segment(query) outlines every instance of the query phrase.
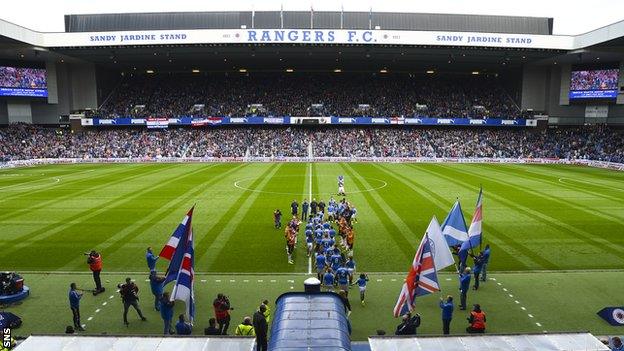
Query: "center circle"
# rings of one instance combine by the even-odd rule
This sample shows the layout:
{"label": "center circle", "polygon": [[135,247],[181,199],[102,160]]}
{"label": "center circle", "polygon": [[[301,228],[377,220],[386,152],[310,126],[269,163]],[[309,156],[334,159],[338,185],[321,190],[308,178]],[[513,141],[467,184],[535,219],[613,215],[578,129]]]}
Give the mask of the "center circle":
{"label": "center circle", "polygon": [[[233,183],[233,186],[239,189],[260,193],[283,195],[293,195],[297,196],[304,195],[308,195],[301,192],[283,192],[269,191],[251,188],[249,187],[249,183],[259,178],[251,177],[247,177],[238,180]],[[373,182],[374,186],[366,189],[351,191],[346,191],[347,195],[354,194],[376,191],[384,188],[388,185],[387,182],[376,178],[360,176],[369,183]],[[295,175],[285,175],[283,176],[275,176],[271,178],[278,178],[276,179],[285,178],[301,178],[301,176]],[[321,192],[319,193],[312,193],[311,196],[335,195],[335,192]],[[316,176],[314,178],[325,177],[330,177],[334,178],[334,176],[324,175]]]}

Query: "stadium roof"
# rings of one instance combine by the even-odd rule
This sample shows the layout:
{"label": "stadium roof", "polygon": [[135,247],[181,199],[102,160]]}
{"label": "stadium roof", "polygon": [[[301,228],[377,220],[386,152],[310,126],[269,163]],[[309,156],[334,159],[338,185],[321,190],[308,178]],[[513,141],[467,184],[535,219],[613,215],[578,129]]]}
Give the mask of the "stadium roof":
{"label": "stadium roof", "polygon": [[67,32],[58,33],[38,32],[0,20],[0,61],[49,62],[87,62],[114,69],[144,72],[149,69],[160,71],[225,71],[252,70],[283,71],[287,69],[298,71],[328,70],[357,71],[424,72],[432,70],[454,72],[498,72],[531,64],[550,65],[556,63],[621,62],[624,58],[624,20],[577,36],[552,35],[552,18],[530,17],[360,12],[265,11],[250,12],[151,13],[88,15],[66,15]]}
{"label": "stadium roof", "polygon": [[139,31],[146,30],[225,29],[239,29],[243,26],[255,29],[273,29],[277,28],[294,29],[358,29],[362,30],[380,28],[387,30],[465,32],[526,34],[552,35],[553,18],[508,16],[441,14],[376,12],[304,11],[245,11],[243,12],[198,12],[83,14],[65,15],[65,32]]}

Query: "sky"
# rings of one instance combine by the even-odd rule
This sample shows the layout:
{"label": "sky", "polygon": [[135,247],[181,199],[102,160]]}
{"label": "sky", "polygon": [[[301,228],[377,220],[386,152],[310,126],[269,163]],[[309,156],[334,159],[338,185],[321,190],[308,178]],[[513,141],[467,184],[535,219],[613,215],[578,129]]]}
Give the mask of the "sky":
{"label": "sky", "polygon": [[339,11],[342,5],[345,11],[368,11],[371,7],[374,11],[385,12],[406,12],[505,15],[547,17],[554,17],[554,34],[571,35],[583,33],[624,19],[624,0],[520,0],[516,1],[504,0],[328,0],[231,0],[223,1],[209,0],[66,0],[33,0],[26,2],[4,0],[0,14],[0,18],[37,31],[52,32],[64,31],[64,14],[104,13],[214,11],[279,10],[282,5],[284,10],[309,10],[311,6],[316,11]]}

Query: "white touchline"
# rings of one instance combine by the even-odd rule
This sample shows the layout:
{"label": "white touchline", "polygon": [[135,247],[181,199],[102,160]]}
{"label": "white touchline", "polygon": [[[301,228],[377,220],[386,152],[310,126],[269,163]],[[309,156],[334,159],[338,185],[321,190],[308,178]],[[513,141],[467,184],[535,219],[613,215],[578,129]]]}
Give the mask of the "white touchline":
{"label": "white touchline", "polygon": [[[312,163],[308,163],[309,184],[308,201],[311,202],[312,200]],[[312,274],[312,257],[311,254],[308,258],[308,274]]]}

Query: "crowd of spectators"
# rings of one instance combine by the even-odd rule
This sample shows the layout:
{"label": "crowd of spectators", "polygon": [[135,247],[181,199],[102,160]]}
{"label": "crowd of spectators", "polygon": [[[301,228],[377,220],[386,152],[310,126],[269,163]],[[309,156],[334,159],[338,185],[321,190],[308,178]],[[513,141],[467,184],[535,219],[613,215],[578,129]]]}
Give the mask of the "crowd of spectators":
{"label": "crowd of spectators", "polygon": [[571,79],[570,90],[594,90],[617,89],[619,76],[619,69],[608,69],[604,70],[573,71],[571,71]]}
{"label": "crowd of spectators", "polygon": [[325,74],[292,74],[281,75],[246,74],[228,75],[170,75],[166,74],[128,77],[114,91],[101,108],[102,117],[132,116],[137,117],[218,116],[340,116],[353,117],[357,116],[388,117],[396,116],[492,118],[517,118],[521,112],[496,78],[477,76],[457,78],[429,76],[408,76]]}
{"label": "crowd of spectators", "polygon": [[47,84],[46,79],[46,70],[44,69],[31,68],[9,67],[0,66],[0,87],[27,88],[46,88]]}
{"label": "crowd of spectators", "polygon": [[306,157],[311,154],[316,157],[385,157],[536,158],[589,159],[624,163],[624,130],[601,127],[561,128],[541,130],[515,128],[510,129],[463,128],[351,127],[306,128],[302,127],[226,128],[177,128],[154,131],[143,129],[89,129],[80,133],[23,124],[15,124],[5,128],[0,128],[0,160],[10,160],[44,158],[125,158],[194,157]]}

